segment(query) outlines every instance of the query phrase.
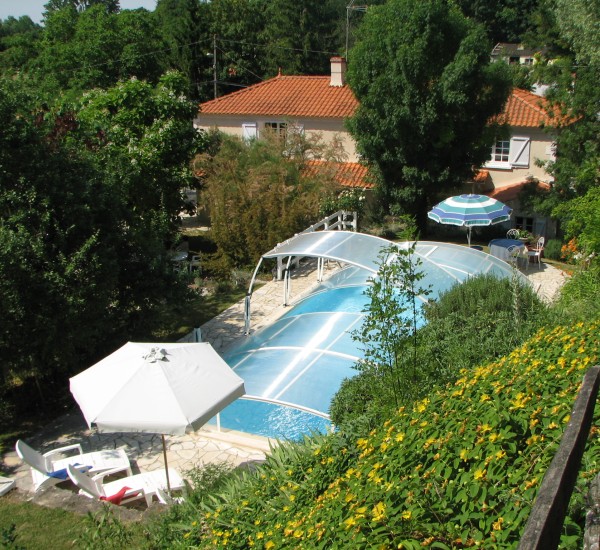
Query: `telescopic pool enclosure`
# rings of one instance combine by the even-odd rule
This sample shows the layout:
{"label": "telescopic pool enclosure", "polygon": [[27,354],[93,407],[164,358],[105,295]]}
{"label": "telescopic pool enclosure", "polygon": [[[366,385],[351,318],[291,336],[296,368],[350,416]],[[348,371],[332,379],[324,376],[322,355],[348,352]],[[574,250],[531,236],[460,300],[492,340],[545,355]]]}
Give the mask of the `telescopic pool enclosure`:
{"label": "telescopic pool enclosure", "polygon": [[[301,233],[264,254],[256,268],[246,300],[246,333],[250,335],[240,344],[227,350],[223,358],[245,382],[246,395],[220,413],[223,427],[271,437],[296,438],[312,430],[323,430],[328,424],[328,411],[331,400],[344,378],[351,377],[358,372],[352,367],[364,354],[350,334],[361,326],[367,299],[363,292],[377,274],[383,251],[391,246],[407,250],[413,243],[393,243],[385,239],[355,232],[334,230]],[[419,286],[432,289],[426,299],[435,299],[441,293],[477,274],[492,274],[500,278],[511,278],[515,272],[508,264],[483,252],[454,244],[420,241],[415,244],[412,261],[421,265],[417,268],[425,274]],[[269,326],[263,327],[251,334],[251,296],[255,278],[264,260],[285,261],[282,303],[288,305],[293,285],[291,265],[298,258],[316,258],[319,283],[313,292],[294,303],[286,313]],[[338,262],[341,268],[326,280],[322,280],[324,262]],[[528,280],[519,273],[524,283]]]}

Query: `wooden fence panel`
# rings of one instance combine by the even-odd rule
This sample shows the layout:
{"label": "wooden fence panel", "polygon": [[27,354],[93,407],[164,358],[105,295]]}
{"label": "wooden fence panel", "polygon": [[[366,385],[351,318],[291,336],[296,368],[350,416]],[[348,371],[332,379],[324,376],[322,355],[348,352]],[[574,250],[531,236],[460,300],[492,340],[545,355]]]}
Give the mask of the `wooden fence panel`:
{"label": "wooden fence panel", "polygon": [[594,366],[587,371],[573,408],[570,420],[562,437],[558,450],[545,475],[518,547],[519,550],[551,550],[558,547],[564,519],[572,492],[574,488],[592,421],[600,382],[600,366]]}

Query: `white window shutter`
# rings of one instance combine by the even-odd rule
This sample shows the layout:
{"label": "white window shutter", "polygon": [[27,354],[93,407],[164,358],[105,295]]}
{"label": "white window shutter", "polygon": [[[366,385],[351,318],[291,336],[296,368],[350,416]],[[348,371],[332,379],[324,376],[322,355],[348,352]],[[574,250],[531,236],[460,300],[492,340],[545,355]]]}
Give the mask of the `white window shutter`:
{"label": "white window shutter", "polygon": [[258,138],[257,124],[255,123],[242,123],[242,138],[246,141]]}
{"label": "white window shutter", "polygon": [[534,220],[533,229],[533,234],[541,236],[545,236],[546,232],[546,218],[535,218]]}
{"label": "white window shutter", "polygon": [[530,147],[531,138],[523,137],[512,137],[510,141],[510,151],[509,162],[511,166],[520,167],[529,167]]}
{"label": "white window shutter", "polygon": [[304,124],[294,123],[289,126],[290,131],[298,135],[304,135]]}
{"label": "white window shutter", "polygon": [[546,155],[552,162],[556,161],[557,142],[553,142],[552,143],[546,146],[546,150],[545,151]]}

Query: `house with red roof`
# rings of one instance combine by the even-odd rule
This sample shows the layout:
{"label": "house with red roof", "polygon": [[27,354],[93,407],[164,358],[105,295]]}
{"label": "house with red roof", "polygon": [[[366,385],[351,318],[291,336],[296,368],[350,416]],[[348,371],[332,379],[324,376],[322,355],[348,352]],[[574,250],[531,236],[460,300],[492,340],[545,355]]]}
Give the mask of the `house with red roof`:
{"label": "house with red roof", "polygon": [[[336,179],[346,187],[371,187],[365,166],[359,163],[354,141],[344,125],[345,120],[353,115],[358,103],[353,93],[345,81],[346,61],[340,57],[333,57],[331,61],[331,74],[327,76],[278,76],[249,87],[201,104],[194,125],[200,129],[217,128],[225,133],[245,139],[257,138],[265,131],[285,132],[290,130],[302,132],[308,137],[317,134],[326,143],[340,142],[345,154],[345,161],[336,167]],[[321,162],[313,161],[310,169],[318,170]]]}
{"label": "house with red roof", "polygon": [[[245,139],[257,138],[265,131],[286,132],[290,130],[304,132],[307,136],[318,133],[325,142],[341,141],[346,154],[346,161],[336,168],[337,179],[342,185],[352,187],[371,187],[366,169],[359,161],[354,140],[344,126],[345,120],[353,115],[358,103],[353,93],[345,81],[346,61],[340,57],[332,57],[331,62],[331,74],[327,76],[278,76],[222,97],[201,104],[194,125],[200,129],[217,128],[226,133]],[[536,161],[554,160],[555,151],[553,137],[544,128],[554,126],[554,119],[545,99],[525,90],[514,89],[499,119],[510,126],[510,135],[490,144],[490,159],[479,171],[472,182],[466,182],[466,190],[489,194],[509,203],[518,215],[518,194],[525,185],[533,181],[543,188],[548,188],[552,178]],[[531,216],[515,216],[514,221],[519,226],[541,234],[545,233],[546,219]],[[318,169],[319,162],[315,160],[313,168]]]}

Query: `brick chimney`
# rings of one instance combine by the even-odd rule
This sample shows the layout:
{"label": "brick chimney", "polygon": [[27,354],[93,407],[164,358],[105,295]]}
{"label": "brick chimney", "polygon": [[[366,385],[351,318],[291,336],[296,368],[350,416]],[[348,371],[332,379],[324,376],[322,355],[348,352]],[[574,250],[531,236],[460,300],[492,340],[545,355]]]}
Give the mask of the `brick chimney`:
{"label": "brick chimney", "polygon": [[331,75],[330,86],[337,87],[341,87],[345,85],[346,59],[342,57],[333,57],[330,59],[331,67]]}

